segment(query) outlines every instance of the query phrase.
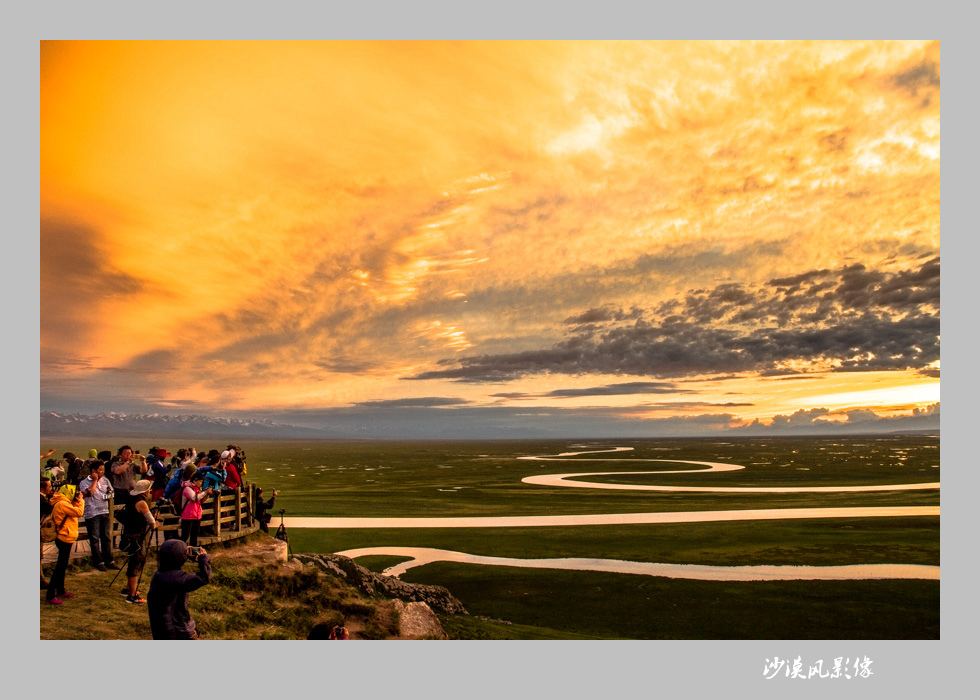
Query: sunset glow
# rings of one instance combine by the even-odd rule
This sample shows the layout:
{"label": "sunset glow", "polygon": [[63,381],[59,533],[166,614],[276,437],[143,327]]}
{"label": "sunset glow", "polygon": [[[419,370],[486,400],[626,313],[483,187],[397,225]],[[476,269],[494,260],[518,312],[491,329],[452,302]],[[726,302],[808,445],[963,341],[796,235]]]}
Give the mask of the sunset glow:
{"label": "sunset glow", "polygon": [[618,425],[639,435],[686,434],[795,423],[909,418],[900,428],[939,427],[940,55],[939,42],[602,42],[148,42],[81,41],[41,43],[41,410],[93,414],[105,411],[259,417],[287,424],[319,426],[354,410],[365,422],[433,414],[473,435],[482,420],[527,425],[533,413],[602,436]]}

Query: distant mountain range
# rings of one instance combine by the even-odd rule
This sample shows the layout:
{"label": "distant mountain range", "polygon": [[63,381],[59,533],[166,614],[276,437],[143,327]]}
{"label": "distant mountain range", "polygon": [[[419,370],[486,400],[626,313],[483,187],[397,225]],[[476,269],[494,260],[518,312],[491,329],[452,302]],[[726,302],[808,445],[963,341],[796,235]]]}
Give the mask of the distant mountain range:
{"label": "distant mountain range", "polygon": [[145,437],[153,436],[166,437],[260,437],[273,438],[296,437],[333,437],[327,431],[252,419],[218,418],[196,415],[127,414],[112,412],[91,416],[79,414],[64,414],[53,412],[41,412],[40,417],[40,435],[45,436],[95,436],[118,437],[128,436]]}
{"label": "distant mountain range", "polygon": [[235,438],[384,439],[466,439],[609,438],[730,436],[737,437],[865,435],[939,434],[939,412],[917,416],[873,419],[841,423],[815,421],[799,424],[787,421],[771,425],[755,424],[721,431],[703,432],[678,431],[676,425],[659,429],[655,421],[648,426],[607,424],[595,426],[584,423],[546,423],[528,424],[525,419],[508,413],[429,409],[406,416],[401,411],[371,410],[356,407],[322,416],[323,427],[302,427],[264,419],[216,417],[192,415],[131,414],[112,412],[90,415],[44,412],[40,413],[40,435],[46,437],[136,437],[158,439],[193,437]]}

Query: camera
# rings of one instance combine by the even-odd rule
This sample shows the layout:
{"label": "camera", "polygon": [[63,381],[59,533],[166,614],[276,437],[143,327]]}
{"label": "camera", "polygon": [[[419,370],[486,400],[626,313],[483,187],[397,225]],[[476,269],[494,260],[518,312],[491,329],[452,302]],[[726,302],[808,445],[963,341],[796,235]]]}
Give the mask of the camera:
{"label": "camera", "polygon": [[187,559],[190,561],[197,561],[199,557],[203,552],[202,547],[188,546],[186,551],[187,555]]}
{"label": "camera", "polygon": [[285,513],[285,509],[280,509],[279,512],[280,515],[283,515]]}

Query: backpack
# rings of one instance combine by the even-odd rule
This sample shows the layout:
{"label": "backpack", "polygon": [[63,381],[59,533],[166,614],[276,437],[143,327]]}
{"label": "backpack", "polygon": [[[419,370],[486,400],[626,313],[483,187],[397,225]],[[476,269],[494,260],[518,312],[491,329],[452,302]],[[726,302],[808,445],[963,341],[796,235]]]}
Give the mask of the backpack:
{"label": "backpack", "polygon": [[45,516],[40,520],[40,541],[43,543],[51,542],[55,540],[57,535],[57,528],[54,521],[53,513]]}
{"label": "backpack", "polygon": [[54,521],[53,512],[40,519],[40,541],[43,543],[53,542],[57,537],[58,530],[65,525],[69,517],[67,514],[59,527]]}
{"label": "backpack", "polygon": [[181,472],[178,471],[168,482],[164,492],[164,498],[167,498],[171,500],[175,500],[175,494],[182,491],[183,481]]}
{"label": "backpack", "polygon": [[124,535],[140,534],[144,528],[145,524],[145,519],[143,515],[139,513],[135,506],[135,502],[129,502],[120,509],[116,509],[113,515],[114,519],[120,523],[123,528],[121,534]]}
{"label": "backpack", "polygon": [[182,516],[183,508],[183,493],[185,484],[190,482],[181,482],[178,488],[171,495],[170,499],[174,507],[174,509],[178,517]]}
{"label": "backpack", "polygon": [[220,492],[227,477],[226,472],[223,470],[214,469],[205,473],[204,481],[201,488],[205,490],[209,487],[213,487],[214,490]]}

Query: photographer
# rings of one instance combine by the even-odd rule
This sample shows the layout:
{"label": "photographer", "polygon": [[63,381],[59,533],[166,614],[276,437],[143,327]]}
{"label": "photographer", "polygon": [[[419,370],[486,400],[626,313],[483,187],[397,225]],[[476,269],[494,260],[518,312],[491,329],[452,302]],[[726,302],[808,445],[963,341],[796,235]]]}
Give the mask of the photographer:
{"label": "photographer", "polygon": [[84,500],[84,514],[93,566],[102,571],[119,568],[113,560],[110,535],[109,500],[113,494],[113,489],[104,475],[105,467],[101,460],[94,460],[91,465],[91,473],[78,486]]}
{"label": "photographer", "polygon": [[57,530],[57,535],[55,541],[58,553],[58,558],[47,589],[46,602],[50,604],[62,605],[62,598],[74,598],[74,595],[65,591],[65,576],[72,547],[77,539],[78,533],[77,518],[84,514],[84,508],[80,493],[74,491],[74,486],[64,487],[72,492],[71,498],[60,492],[54,493],[50,498],[52,513]]}
{"label": "photographer", "polygon": [[65,475],[66,483],[77,486],[82,479],[81,472],[84,462],[72,452],[64,452],[63,457],[66,471]]}
{"label": "photographer", "polygon": [[215,491],[210,487],[202,491],[201,486],[204,480],[204,476],[199,469],[190,474],[189,480],[183,483],[181,491],[181,502],[182,506],[181,519],[181,540],[192,546],[196,546],[203,512],[202,503]]}
{"label": "photographer", "polygon": [[255,507],[254,512],[256,521],[259,523],[261,530],[267,533],[269,532],[268,525],[272,517],[271,509],[272,510],[278,493],[274,488],[273,494],[269,501],[263,501],[262,496],[263,490],[257,486],[255,494]]}
{"label": "photographer", "polygon": [[148,467],[144,458],[138,452],[134,453],[130,446],[124,444],[118,451],[110,466],[112,485],[116,493],[117,502],[124,503],[129,500],[129,494],[136,485],[141,475],[147,473]]}
{"label": "photographer", "polygon": [[[158,554],[158,569],[152,577],[147,597],[152,639],[199,639],[196,624],[188,610],[189,593],[209,583],[212,572],[208,554],[203,548],[188,547],[182,540],[167,540],[160,548]],[[199,571],[195,574],[182,571],[182,566],[188,558],[197,561]]]}
{"label": "photographer", "polygon": [[148,533],[159,526],[148,504],[150,495],[151,483],[148,479],[137,483],[129,493],[130,499],[119,516],[123,528],[120,548],[128,558],[126,576],[127,574],[126,602],[133,604],[146,604],[138,591],[138,576],[144,566],[148,541]]}
{"label": "photographer", "polygon": [[154,446],[151,449],[147,458],[147,476],[153,479],[153,487],[151,497],[154,500],[164,497],[164,492],[170,477],[169,473],[171,466],[165,461],[170,455],[166,449]]}

